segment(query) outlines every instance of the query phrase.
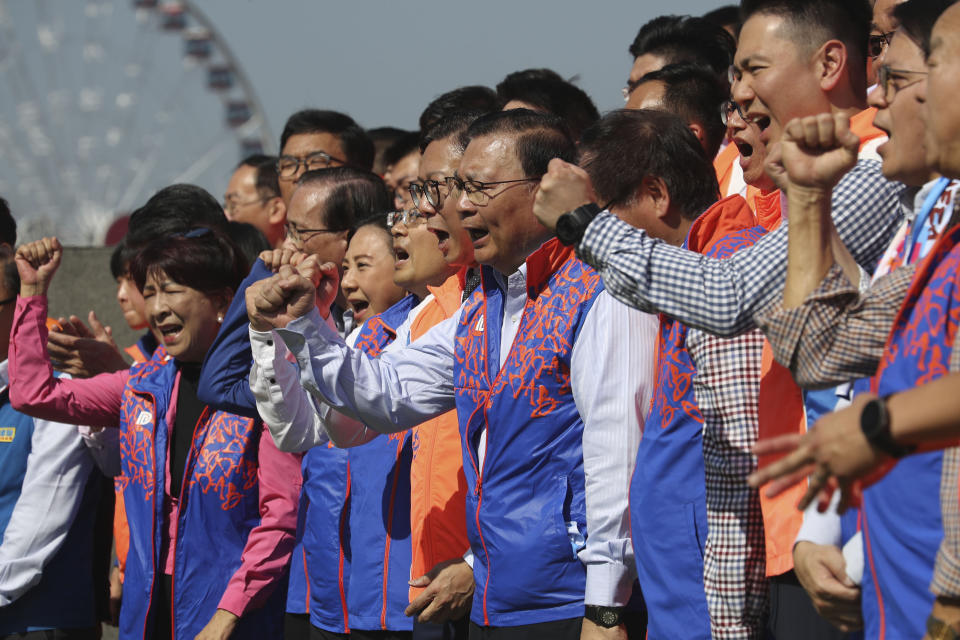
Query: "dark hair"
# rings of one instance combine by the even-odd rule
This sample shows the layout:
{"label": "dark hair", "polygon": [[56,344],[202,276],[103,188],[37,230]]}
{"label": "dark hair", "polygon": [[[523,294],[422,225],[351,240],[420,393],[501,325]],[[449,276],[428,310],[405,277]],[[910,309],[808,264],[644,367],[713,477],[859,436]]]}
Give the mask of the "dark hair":
{"label": "dark hair", "polygon": [[567,81],[554,71],[542,68],[519,71],[509,74],[496,87],[500,110],[510,101],[519,101],[560,117],[565,121],[573,138],[577,139],[583,130],[599,119],[599,112],[591,99],[582,89]]}
{"label": "dark hair", "polygon": [[628,203],[633,201],[644,177],[652,176],[661,178],[665,183],[672,202],[686,219],[694,219],[717,200],[719,188],[712,162],[683,119],[673,114],[654,110],[618,110],[607,114],[595,125],[585,132],[580,144],[584,167],[602,204],[615,202]]}
{"label": "dark hair", "polygon": [[352,118],[345,114],[329,110],[305,109],[295,113],[288,118],[281,136],[280,148],[283,149],[290,137],[303,134],[327,133],[338,137],[344,156],[343,160],[350,166],[368,171],[372,169],[374,157],[374,146],[367,134]]}
{"label": "dark hair", "polygon": [[463,111],[480,111],[486,113],[498,111],[496,93],[487,86],[472,85],[457,88],[442,94],[433,100],[422,112],[419,119],[419,131],[427,131],[443,118],[453,113]]}
{"label": "dark hair", "polygon": [[255,169],[255,185],[257,192],[260,197],[265,199],[280,196],[280,189],[278,180],[277,163],[277,157],[263,154],[255,154],[246,158],[240,162],[237,168],[248,166]]}
{"label": "dark hair", "polygon": [[235,291],[249,269],[246,260],[229,237],[221,231],[207,227],[198,227],[186,232],[167,235],[155,240],[138,252],[130,264],[130,273],[141,292],[149,275],[162,273],[177,283],[210,295],[228,288]]}
{"label": "dark hair", "polygon": [[0,243],[5,243],[16,247],[17,235],[17,227],[16,222],[12,215],[8,202],[0,196]]}
{"label": "dark hair", "polygon": [[359,230],[365,227],[374,227],[382,231],[387,236],[387,243],[392,249],[392,235],[386,221],[387,213],[370,215],[358,221],[355,226],[351,228],[347,236],[348,244]]}
{"label": "dark hair", "polygon": [[638,85],[651,81],[658,81],[664,83],[663,109],[684,118],[687,122],[700,124],[704,129],[706,139],[704,145],[707,154],[710,158],[716,155],[726,134],[726,129],[720,116],[721,105],[729,98],[729,85],[726,80],[721,80],[708,68],[692,63],[679,63],[665,66],[661,69],[647,74],[640,79]]}
{"label": "dark hair", "polygon": [[298,186],[330,187],[330,191],[324,202],[324,223],[328,229],[336,231],[346,231],[354,227],[357,220],[364,219],[374,214],[385,214],[392,209],[393,199],[381,178],[375,174],[350,167],[333,167],[305,172],[298,181]]}
{"label": "dark hair", "polygon": [[428,145],[432,142],[453,136],[457,137],[455,141],[461,154],[467,145],[466,132],[471,124],[485,113],[480,111],[463,111],[453,113],[441,119],[430,129],[421,136],[419,143],[421,154],[425,151]]}
{"label": "dark hair", "polygon": [[409,133],[409,131],[393,127],[377,127],[379,128],[368,129],[367,134],[373,143],[374,147],[374,159],[372,170],[375,174],[382,175],[385,171],[387,164],[384,160],[384,155],[388,148],[395,142],[404,136]]}
{"label": "dark hair", "polygon": [[872,8],[869,0],[741,0],[741,18],[744,23],[755,14],[765,14],[779,16],[789,24],[789,33],[783,34],[799,46],[815,49],[832,39],[840,40],[847,47],[851,60],[849,65],[851,72],[856,71],[865,79],[866,69],[866,50],[872,23]]}
{"label": "dark hair", "polygon": [[198,226],[225,229],[227,221],[222,207],[213,196],[198,186],[187,184],[174,184],[158,191],[141,207],[131,214],[125,243],[136,250],[157,238],[176,233],[181,233]]}
{"label": "dark hair", "polygon": [[719,75],[724,76],[732,62],[737,43],[726,30],[712,22],[703,18],[687,16],[665,15],[651,20],[642,26],[629,49],[634,59],[647,54],[653,54],[664,58],[666,65],[681,62],[695,62],[710,68]]}
{"label": "dark hair", "polygon": [[515,136],[515,152],[526,177],[539,177],[546,173],[549,162],[556,157],[568,162],[576,162],[577,154],[576,146],[570,137],[565,123],[558,116],[521,109],[516,109],[484,115],[473,122],[466,132],[468,140],[490,135]]}
{"label": "dark hair", "polygon": [[137,253],[137,249],[130,246],[125,239],[116,245],[110,259],[110,267],[112,275],[115,280],[120,277],[129,275],[130,264]]}
{"label": "dark hair", "polygon": [[252,224],[235,221],[229,221],[227,231],[230,238],[243,256],[247,263],[252,265],[256,260],[261,252],[272,249],[267,239],[261,231]]}
{"label": "dark hair", "polygon": [[0,244],[0,265],[2,265],[2,271],[3,285],[6,290],[6,296],[10,297],[15,296],[20,292],[20,278],[18,269],[15,260],[15,250],[12,244]]}
{"label": "dark hair", "polygon": [[724,5],[718,8],[703,14],[702,18],[720,27],[733,26],[735,33],[739,33],[741,24],[740,19],[740,10],[738,5],[731,4],[729,5]]}
{"label": "dark hair", "polygon": [[900,30],[923,50],[925,54],[929,54],[931,32],[936,21],[944,11],[957,2],[957,0],[908,0],[894,7],[893,15],[900,24]]}
{"label": "dark hair", "polygon": [[419,146],[420,132],[416,131],[407,133],[396,141],[388,148],[384,154],[384,161],[385,167],[391,166],[410,154],[419,152]]}

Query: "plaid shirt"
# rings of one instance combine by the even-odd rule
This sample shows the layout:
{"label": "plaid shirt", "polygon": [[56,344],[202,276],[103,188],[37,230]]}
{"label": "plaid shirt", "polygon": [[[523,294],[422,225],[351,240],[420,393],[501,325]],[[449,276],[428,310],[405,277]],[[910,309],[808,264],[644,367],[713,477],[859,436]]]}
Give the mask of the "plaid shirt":
{"label": "plaid shirt", "polygon": [[[861,296],[838,265],[834,265],[818,288],[811,293],[801,306],[787,310],[777,303],[756,318],[772,345],[777,361],[791,369],[799,384],[806,387],[831,386],[839,382],[874,374],[881,359],[892,324],[906,296],[915,271],[915,266],[904,266],[879,279]],[[960,460],[960,449],[953,447],[944,452],[940,494],[944,539],[938,551],[931,591],[941,597],[960,598]],[[951,352],[950,372],[960,372],[960,347]]]}
{"label": "plaid shirt", "polygon": [[[600,273],[609,292],[625,304],[652,313],[664,313],[690,326],[721,336],[737,335],[754,328],[753,315],[773,302],[782,292],[786,274],[787,232],[786,225],[767,235],[753,246],[722,260],[711,259],[652,238],[608,213],[601,213],[588,227],[579,246],[580,257]],[[880,161],[862,158],[834,189],[832,198],[833,218],[841,239],[859,264],[871,272],[901,223],[905,213],[899,197],[904,185],[886,180],[880,172]]]}
{"label": "plaid shirt", "polygon": [[695,329],[688,332],[686,346],[697,370],[693,383],[698,406],[704,419],[703,442],[708,530],[704,554],[704,582],[713,638],[750,640],[762,637],[767,615],[769,586],[765,575],[765,544],[763,520],[758,492],[747,485],[746,478],[757,467],[757,460],[750,450],[757,439],[759,419],[758,402],[762,369],[763,335],[756,329],[733,339],[721,339]]}
{"label": "plaid shirt", "polygon": [[803,304],[791,309],[784,309],[779,301],[757,314],[755,320],[769,340],[776,360],[790,370],[798,384],[804,388],[827,388],[872,375],[876,372],[895,318],[907,294],[915,269],[914,265],[903,266],[880,278],[863,294],[848,279],[839,265],[834,264],[818,287],[808,295]]}

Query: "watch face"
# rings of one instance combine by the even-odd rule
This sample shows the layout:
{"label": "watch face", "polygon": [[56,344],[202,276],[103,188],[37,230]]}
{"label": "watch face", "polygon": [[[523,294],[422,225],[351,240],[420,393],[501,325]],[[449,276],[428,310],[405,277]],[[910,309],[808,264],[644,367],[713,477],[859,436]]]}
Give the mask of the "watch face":
{"label": "watch face", "polygon": [[618,616],[616,612],[608,610],[601,612],[600,616],[601,622],[604,626],[611,627],[618,623]]}

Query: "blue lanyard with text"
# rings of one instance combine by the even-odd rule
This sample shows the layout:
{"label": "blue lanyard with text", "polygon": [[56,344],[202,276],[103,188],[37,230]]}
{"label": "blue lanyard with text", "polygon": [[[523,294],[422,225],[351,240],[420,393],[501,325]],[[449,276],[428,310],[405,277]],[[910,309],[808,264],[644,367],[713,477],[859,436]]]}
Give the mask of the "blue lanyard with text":
{"label": "blue lanyard with text", "polygon": [[919,240],[920,235],[937,203],[951,181],[949,178],[941,177],[937,181],[926,198],[919,214],[915,220],[911,232],[909,244],[906,248],[903,263],[909,265],[913,250]]}

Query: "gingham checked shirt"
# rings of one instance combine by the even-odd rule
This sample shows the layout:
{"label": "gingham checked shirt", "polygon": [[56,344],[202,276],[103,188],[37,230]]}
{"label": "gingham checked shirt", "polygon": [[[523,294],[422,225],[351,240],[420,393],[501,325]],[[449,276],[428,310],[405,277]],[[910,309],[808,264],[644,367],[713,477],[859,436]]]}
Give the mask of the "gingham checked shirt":
{"label": "gingham checked shirt", "polygon": [[[578,247],[580,257],[600,273],[609,292],[624,304],[651,313],[664,313],[692,327],[720,336],[734,336],[754,328],[754,314],[772,303],[782,292],[786,275],[787,231],[786,225],[767,235],[754,245],[726,259],[711,259],[652,238],[643,231],[621,221],[608,212],[603,212],[589,225]],[[904,185],[886,180],[880,172],[880,161],[862,158],[833,191],[832,206],[834,223],[841,239],[859,264],[870,272],[896,232],[906,213],[899,198]]]}

